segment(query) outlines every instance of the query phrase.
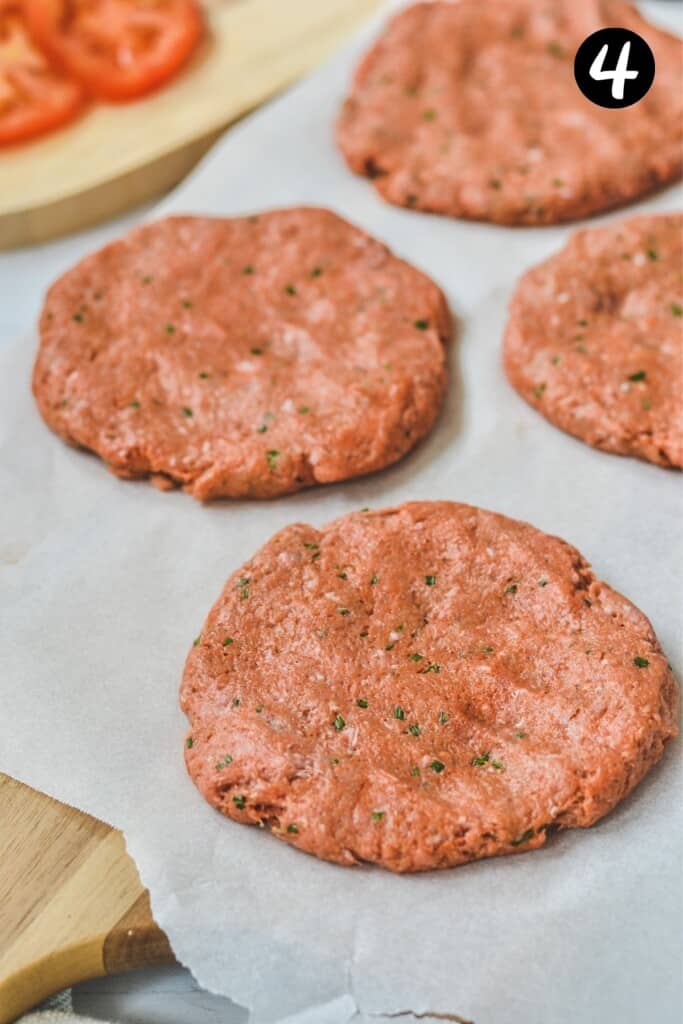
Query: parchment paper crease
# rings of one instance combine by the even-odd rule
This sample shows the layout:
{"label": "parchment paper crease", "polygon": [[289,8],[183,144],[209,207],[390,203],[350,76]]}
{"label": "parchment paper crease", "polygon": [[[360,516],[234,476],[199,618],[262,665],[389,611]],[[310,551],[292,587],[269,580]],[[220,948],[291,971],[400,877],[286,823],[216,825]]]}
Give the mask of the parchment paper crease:
{"label": "parchment paper crease", "polygon": [[[229,133],[190,180],[163,205],[163,211],[234,213],[291,203],[326,204],[371,231],[440,281],[461,324],[452,353],[452,383],[443,414],[432,437],[400,465],[373,477],[276,501],[201,506],[181,493],[161,494],[148,485],[119,482],[93,457],[69,449],[43,426],[30,397],[29,380],[35,337],[8,347],[0,357],[1,618],[2,641],[0,769],[123,828],[152,900],[154,915],[201,984],[251,1008],[254,1023],[345,1024],[408,1011],[450,1013],[480,1024],[660,1023],[680,1020],[681,842],[680,744],[669,749],[663,762],[619,809],[591,831],[561,835],[540,852],[418,877],[396,877],[371,869],[345,870],[305,856],[258,831],[233,824],[209,810],[185,774],[177,691],[185,654],[227,575],[278,528],[297,519],[320,523],[362,506],[382,507],[413,498],[457,498],[521,518],[576,544],[603,577],[649,614],[680,678],[680,596],[682,499],[679,474],[591,450],[550,426],[511,391],[500,370],[500,351],[507,299],[521,271],[557,248],[573,228],[511,230],[426,216],[383,205],[368,184],[349,175],[332,143],[332,124],[354,60],[374,31],[374,26],[318,74]],[[674,188],[628,211],[677,209],[682,191]],[[647,8],[674,23],[679,12],[654,3]]]}

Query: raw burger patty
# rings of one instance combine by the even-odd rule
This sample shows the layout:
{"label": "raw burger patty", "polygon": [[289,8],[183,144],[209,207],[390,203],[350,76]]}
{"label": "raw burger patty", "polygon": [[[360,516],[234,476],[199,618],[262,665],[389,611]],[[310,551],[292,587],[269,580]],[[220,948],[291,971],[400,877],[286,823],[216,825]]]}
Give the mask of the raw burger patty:
{"label": "raw burger patty", "polygon": [[504,348],[505,367],[510,381],[522,397],[556,425],[599,449],[636,456],[666,466],[683,466],[683,219],[680,215],[639,216],[603,227],[575,233],[561,251],[523,276],[512,301]]}
{"label": "raw burger patty", "polygon": [[326,210],[299,208],[231,219],[175,217],[144,225],[78,264],[49,290],[40,322],[41,344],[34,372],[34,393],[46,423],[69,442],[95,451],[123,478],[151,476],[161,486],[181,485],[201,501],[219,497],[268,497],[377,470],[402,457],[432,428],[445,390],[447,376],[444,345],[451,329],[446,302],[437,286],[374,239]]}
{"label": "raw burger patty", "polygon": [[276,836],[322,858],[345,864],[368,861],[399,872],[425,870],[544,845],[549,829],[591,825],[623,798],[660,757],[664,745],[676,732],[677,685],[648,620],[631,603],[597,579],[576,549],[523,523],[462,504],[418,501],[387,510],[350,514],[319,530],[301,523],[282,530],[229,579],[188,656],[181,691],[181,704],[192,725],[185,751],[189,773],[208,802],[238,822],[268,825]]}
{"label": "raw burger patty", "polygon": [[[371,177],[382,196],[392,203],[455,216],[512,224],[551,223],[578,218],[634,199],[680,176],[682,167],[683,53],[679,40],[647,23],[631,5],[615,0],[462,0],[416,4],[396,16],[361,63],[338,124],[338,142],[353,172]],[[575,84],[572,61],[580,44],[592,31],[618,24],[645,37],[656,57],[656,79],[645,99],[625,110],[600,108],[586,99]]]}

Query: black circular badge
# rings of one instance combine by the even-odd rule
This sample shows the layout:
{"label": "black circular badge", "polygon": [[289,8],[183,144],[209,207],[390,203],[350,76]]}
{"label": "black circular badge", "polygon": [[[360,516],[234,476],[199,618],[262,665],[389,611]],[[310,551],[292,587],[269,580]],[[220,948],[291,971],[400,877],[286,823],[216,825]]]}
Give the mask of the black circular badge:
{"label": "black circular badge", "polygon": [[586,38],[577,51],[574,63],[574,73],[577,84],[583,94],[594,104],[607,108],[624,108],[639,102],[649,90],[655,77],[655,61],[653,53],[646,41],[635,32],[621,28],[606,28],[595,32]]}

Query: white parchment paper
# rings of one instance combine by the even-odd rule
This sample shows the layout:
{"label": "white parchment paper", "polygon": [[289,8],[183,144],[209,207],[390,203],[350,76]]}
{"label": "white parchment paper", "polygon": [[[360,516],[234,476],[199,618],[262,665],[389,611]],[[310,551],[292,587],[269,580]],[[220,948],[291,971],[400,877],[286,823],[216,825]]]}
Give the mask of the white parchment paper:
{"label": "white parchment paper", "polygon": [[[185,653],[228,574],[280,527],[299,519],[319,524],[362,505],[380,507],[415,498],[463,499],[528,521],[577,545],[600,575],[648,613],[679,677],[683,499],[679,474],[592,450],[550,426],[509,388],[499,367],[506,303],[521,271],[558,248],[574,227],[517,230],[432,217],[383,205],[369,184],[348,173],[332,142],[332,124],[353,64],[376,25],[318,74],[229,133],[194,175],[164,204],[162,210],[230,214],[294,203],[326,204],[371,231],[435,278],[444,287],[460,328],[451,355],[452,382],[443,413],[432,436],[411,456],[379,475],[270,502],[232,502],[203,507],[181,493],[162,494],[145,484],[118,482],[95,457],[71,450],[45,428],[31,400],[29,379],[37,339],[28,337],[0,354],[0,623],[0,769],[121,827],[151,893],[154,915],[201,984],[250,1008],[254,1023],[341,1024],[408,1012],[458,1015],[477,1024],[675,1023],[680,1019],[681,845],[680,744],[671,745],[662,763],[612,815],[588,832],[562,834],[541,851],[417,877],[398,877],[373,869],[348,870],[314,860],[258,831],[231,823],[207,807],[186,775],[181,752],[185,723],[176,702]],[[629,211],[677,209],[682,191],[673,188]],[[675,25],[678,12],[656,2],[647,9]]]}

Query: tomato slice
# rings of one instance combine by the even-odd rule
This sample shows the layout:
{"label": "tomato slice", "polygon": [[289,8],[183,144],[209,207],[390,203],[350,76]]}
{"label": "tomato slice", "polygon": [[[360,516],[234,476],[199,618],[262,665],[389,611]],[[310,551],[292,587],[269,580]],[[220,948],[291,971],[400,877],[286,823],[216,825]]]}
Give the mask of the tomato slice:
{"label": "tomato slice", "polygon": [[22,7],[23,0],[0,0],[0,145],[15,143],[41,134],[71,119],[79,110],[84,98],[81,86],[50,66],[44,55],[33,45],[27,30]]}
{"label": "tomato slice", "polygon": [[196,0],[23,0],[31,33],[42,49],[95,95],[112,101],[124,101],[150,92],[172,77],[187,60],[203,34],[203,22]]}

